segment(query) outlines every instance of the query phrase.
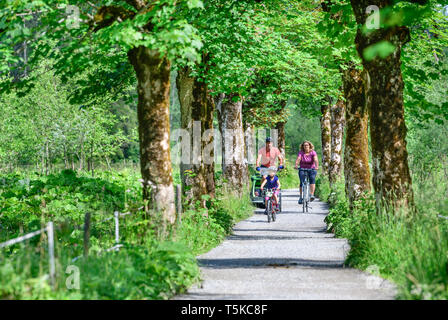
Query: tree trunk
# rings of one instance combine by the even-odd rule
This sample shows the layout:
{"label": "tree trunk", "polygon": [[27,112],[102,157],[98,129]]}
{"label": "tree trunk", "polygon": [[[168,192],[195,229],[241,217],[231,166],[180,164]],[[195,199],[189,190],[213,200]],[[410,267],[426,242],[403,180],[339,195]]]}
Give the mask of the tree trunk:
{"label": "tree trunk", "polygon": [[139,46],[128,51],[128,57],[135,70],[137,77],[138,104],[137,109],[139,128],[140,156],[141,170],[143,182],[143,199],[149,201],[148,208],[161,213],[164,221],[172,226],[176,219],[170,149],[169,97],[170,81],[170,62],[166,58],[162,58],[158,51]]}
{"label": "tree trunk", "polygon": [[345,190],[351,206],[357,200],[366,192],[370,191],[370,174],[368,152],[368,116],[364,76],[365,78],[365,73],[352,66],[342,72],[345,99],[346,99],[345,117],[346,119],[346,135],[344,155]]}
{"label": "tree trunk", "polygon": [[[388,29],[379,29],[366,34],[358,30],[355,42],[359,54],[368,73],[369,85],[368,84],[369,110],[373,173],[373,184],[376,194],[377,208],[380,213],[383,205],[395,207],[411,205],[413,199],[412,184],[408,163],[408,155],[406,145],[406,135],[407,131],[404,116],[403,90],[404,86],[401,71],[401,47],[410,40],[410,33],[408,28],[403,26],[396,26]],[[367,18],[366,7],[370,5],[376,5],[381,9],[393,5],[391,1],[352,0],[351,2],[358,24],[365,24]],[[363,53],[366,48],[381,41],[388,41],[396,47],[393,52],[385,58],[376,57],[369,61],[364,58]]]}
{"label": "tree trunk", "polygon": [[49,146],[48,142],[46,142],[45,149],[45,172],[47,176],[49,173]]}
{"label": "tree trunk", "polygon": [[206,157],[207,161],[203,161],[205,181],[206,181],[207,189],[208,194],[213,197],[215,196],[215,156],[214,152],[215,148],[215,130],[213,126],[214,115],[215,107],[214,100],[207,89],[207,108],[204,113],[203,135],[202,146],[202,152],[204,157]]}
{"label": "tree trunk", "polygon": [[332,185],[340,178],[342,170],[342,149],[344,128],[344,124],[345,108],[344,101],[338,100],[336,104],[332,105],[330,109],[331,119],[331,154],[329,168],[329,177],[330,185]]}
{"label": "tree trunk", "polygon": [[220,128],[222,140],[222,167],[223,177],[226,181],[227,186],[231,188],[234,193],[238,193],[243,192],[244,188],[248,185],[248,170],[247,161],[244,156],[245,152],[245,148],[244,135],[242,121],[242,104],[241,97],[235,93],[226,97],[224,101],[220,105],[220,111],[218,108],[218,119],[220,123]]}
{"label": "tree trunk", "polygon": [[255,130],[255,126],[251,124],[247,124],[245,127],[245,158],[247,159],[248,165],[252,165],[256,163],[257,154],[256,149],[256,141]]}
{"label": "tree trunk", "polygon": [[276,127],[278,135],[278,146],[277,146],[281,153],[284,159],[285,159],[285,122],[278,122],[276,125]]}
{"label": "tree trunk", "polygon": [[189,132],[190,139],[189,143],[190,157],[188,164],[181,161],[180,167],[183,187],[188,200],[197,201],[201,201],[202,206],[205,207],[205,200],[202,199],[202,195],[208,194],[214,196],[215,191],[214,174],[214,157],[213,148],[205,148],[210,144],[213,146],[214,141],[213,136],[213,117],[214,105],[212,100],[208,95],[207,87],[206,83],[195,78],[190,75],[191,71],[187,66],[179,70],[177,81],[177,86],[179,94],[179,99],[181,107],[181,128]]}
{"label": "tree trunk", "polygon": [[322,165],[323,173],[327,175],[329,174],[330,161],[331,157],[331,123],[330,106],[330,102],[324,102],[321,107],[321,132],[322,154]]}
{"label": "tree trunk", "polygon": [[66,144],[64,142],[64,148],[63,146],[64,150],[64,168],[67,169],[68,169],[69,163],[68,157]]}

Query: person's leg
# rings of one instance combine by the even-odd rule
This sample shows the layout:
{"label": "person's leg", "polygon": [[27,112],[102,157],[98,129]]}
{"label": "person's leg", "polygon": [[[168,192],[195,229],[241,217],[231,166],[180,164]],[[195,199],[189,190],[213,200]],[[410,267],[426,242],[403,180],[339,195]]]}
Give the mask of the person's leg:
{"label": "person's leg", "polygon": [[278,205],[278,195],[277,197],[278,192],[275,192],[273,196],[274,196],[275,204],[277,207]]}
{"label": "person's leg", "polygon": [[314,194],[315,190],[315,183],[317,172],[318,171],[314,170],[309,173],[310,185],[310,199],[312,202],[315,198]]}
{"label": "person's leg", "polygon": [[300,186],[300,191],[299,204],[301,204],[303,200],[303,190],[302,192],[303,183],[305,179],[306,172],[302,171],[299,169]]}
{"label": "person's leg", "polygon": [[267,214],[268,208],[268,200],[269,198],[265,196],[264,199],[265,197],[265,214]]}

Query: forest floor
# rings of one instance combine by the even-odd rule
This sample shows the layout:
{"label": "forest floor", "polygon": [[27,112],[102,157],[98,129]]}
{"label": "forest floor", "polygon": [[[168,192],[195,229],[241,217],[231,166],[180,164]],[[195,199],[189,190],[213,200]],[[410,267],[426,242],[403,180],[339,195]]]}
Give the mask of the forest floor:
{"label": "forest floor", "polygon": [[282,190],[282,199],[283,212],[277,216],[277,221],[269,223],[263,209],[256,210],[253,216],[235,225],[233,233],[221,245],[198,257],[203,282],[190,288],[187,294],[174,297],[174,299],[222,299],[262,300],[341,299],[394,299],[397,290],[393,284],[372,274],[344,266],[345,258],[350,248],[346,239],[335,238],[332,233],[327,233],[324,219],[328,213],[328,205],[317,199],[311,203],[312,208],[309,213],[302,213],[302,207],[298,205],[298,189]]}

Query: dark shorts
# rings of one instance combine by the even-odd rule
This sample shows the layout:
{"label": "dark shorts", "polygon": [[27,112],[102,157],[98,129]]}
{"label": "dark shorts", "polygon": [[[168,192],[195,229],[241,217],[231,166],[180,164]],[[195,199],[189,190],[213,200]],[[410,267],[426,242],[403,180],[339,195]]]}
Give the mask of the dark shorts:
{"label": "dark shorts", "polygon": [[311,184],[315,184],[316,174],[317,176],[317,170],[313,169],[312,171],[304,171],[299,169],[300,187],[304,186],[303,185],[303,181],[304,181],[307,174],[309,175],[309,183]]}

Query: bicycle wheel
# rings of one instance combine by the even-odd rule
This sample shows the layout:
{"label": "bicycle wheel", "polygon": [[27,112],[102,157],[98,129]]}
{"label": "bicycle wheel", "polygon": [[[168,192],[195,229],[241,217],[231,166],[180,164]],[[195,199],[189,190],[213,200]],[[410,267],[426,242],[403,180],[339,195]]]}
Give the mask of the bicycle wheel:
{"label": "bicycle wheel", "polygon": [[306,204],[308,191],[307,187],[308,189],[308,187],[306,180],[303,186],[303,204],[302,202],[303,209],[303,213],[307,212],[306,211]]}
{"label": "bicycle wheel", "polygon": [[[303,190],[303,200],[302,201],[303,213],[305,213],[305,190]],[[304,187],[305,189],[305,186]]]}
{"label": "bicycle wheel", "polygon": [[268,200],[267,207],[267,215],[268,223],[270,223],[271,222],[272,208],[271,200]]}
{"label": "bicycle wheel", "polygon": [[276,221],[276,209],[274,208],[272,208],[272,221]]}

